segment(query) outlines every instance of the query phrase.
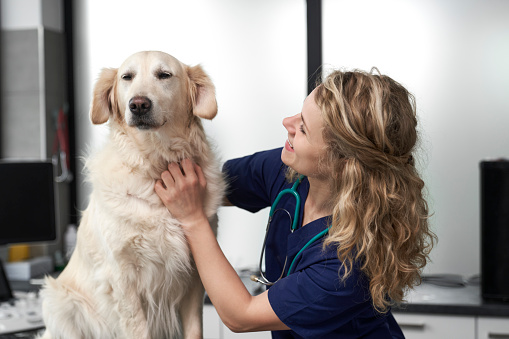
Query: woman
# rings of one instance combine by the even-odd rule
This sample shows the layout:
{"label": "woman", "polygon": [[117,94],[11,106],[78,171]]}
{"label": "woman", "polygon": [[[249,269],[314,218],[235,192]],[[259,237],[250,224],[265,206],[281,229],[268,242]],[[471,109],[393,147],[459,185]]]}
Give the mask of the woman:
{"label": "woman", "polygon": [[266,252],[266,274],[268,290],[257,296],[250,295],[223,254],[210,228],[202,208],[203,193],[206,183],[200,168],[187,159],[180,164],[170,164],[154,188],[170,212],[181,221],[206,290],[222,321],[234,332],[272,330],[274,338],[403,338],[402,334],[390,311],[391,304],[401,302],[407,289],[420,282],[420,272],[427,262],[436,236],[428,228],[428,208],[422,194],[424,185],[415,168],[412,153],[417,140],[417,125],[414,98],[403,86],[386,76],[358,71],[349,72],[333,71],[304,101],[302,112],[282,121],[289,134],[284,147],[225,162],[224,171],[230,182],[228,199],[231,204],[254,212],[273,204],[279,192],[294,185],[294,181],[301,181],[295,188],[301,198],[297,228],[293,233],[290,229],[297,198],[287,193],[279,201],[267,235]]}

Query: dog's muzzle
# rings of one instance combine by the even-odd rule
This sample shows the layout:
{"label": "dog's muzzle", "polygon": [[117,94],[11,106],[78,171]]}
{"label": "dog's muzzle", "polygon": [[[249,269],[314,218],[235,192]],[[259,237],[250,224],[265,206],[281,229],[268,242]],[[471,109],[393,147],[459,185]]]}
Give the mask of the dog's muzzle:
{"label": "dog's muzzle", "polygon": [[136,116],[140,117],[150,112],[152,108],[152,102],[149,98],[145,97],[137,96],[130,99],[129,104],[129,108],[132,113]]}
{"label": "dog's muzzle", "polygon": [[153,107],[152,102],[148,97],[142,96],[135,96],[129,100],[129,104],[128,105],[129,109],[132,114],[132,119],[130,125],[134,126],[140,129],[149,129],[159,127],[157,123],[151,113]]}

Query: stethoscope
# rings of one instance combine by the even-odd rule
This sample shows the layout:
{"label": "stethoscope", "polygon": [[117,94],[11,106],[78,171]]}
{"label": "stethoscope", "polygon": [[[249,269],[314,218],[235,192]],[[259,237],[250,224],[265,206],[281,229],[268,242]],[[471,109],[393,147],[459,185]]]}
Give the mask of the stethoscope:
{"label": "stethoscope", "polygon": [[[284,189],[278,194],[272,205],[269,213],[269,217],[266,228],[266,231],[260,256],[259,267],[260,277],[251,276],[251,280],[269,286],[273,285],[283,277],[288,259],[288,257],[285,258],[283,269],[279,278],[274,282],[270,282],[263,273],[262,266],[270,223],[272,222],[273,217],[276,212],[282,212],[287,213],[291,221],[291,233],[293,233],[297,228],[299,221],[301,198],[299,194],[296,190],[299,185],[306,176],[301,175],[290,189]],[[296,201],[293,221],[291,215],[286,209],[281,208],[277,209],[278,203],[285,194],[290,194],[294,196]],[[316,241],[328,233],[329,228],[322,231],[309,240],[298,252],[293,259],[288,269],[287,276],[292,272],[296,261],[303,251]]]}

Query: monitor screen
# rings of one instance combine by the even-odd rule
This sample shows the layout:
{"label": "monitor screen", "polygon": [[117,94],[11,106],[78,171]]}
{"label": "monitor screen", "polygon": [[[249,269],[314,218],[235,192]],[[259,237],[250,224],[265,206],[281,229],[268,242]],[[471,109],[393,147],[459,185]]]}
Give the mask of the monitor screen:
{"label": "monitor screen", "polygon": [[0,245],[16,243],[43,242],[56,240],[56,220],[53,166],[51,162],[39,161],[21,162],[11,162],[1,161],[0,167]]}

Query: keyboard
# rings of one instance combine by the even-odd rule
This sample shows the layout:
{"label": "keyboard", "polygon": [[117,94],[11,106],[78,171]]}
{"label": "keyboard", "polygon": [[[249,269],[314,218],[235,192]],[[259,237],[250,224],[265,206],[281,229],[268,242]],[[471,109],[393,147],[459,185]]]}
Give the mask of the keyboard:
{"label": "keyboard", "polygon": [[42,301],[37,292],[14,292],[15,297],[12,301],[4,302],[0,303],[0,338],[9,338],[5,335],[23,332],[29,332],[44,328],[44,325],[42,317],[42,308],[41,301]]}

